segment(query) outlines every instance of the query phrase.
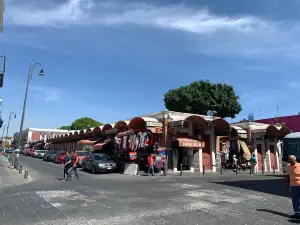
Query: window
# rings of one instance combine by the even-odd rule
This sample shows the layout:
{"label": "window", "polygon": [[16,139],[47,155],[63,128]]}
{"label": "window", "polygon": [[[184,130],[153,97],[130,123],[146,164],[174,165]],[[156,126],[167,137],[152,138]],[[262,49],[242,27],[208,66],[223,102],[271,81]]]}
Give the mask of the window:
{"label": "window", "polygon": [[94,160],[99,161],[97,160],[101,161],[110,160],[110,158],[106,155],[94,155]]}
{"label": "window", "polygon": [[87,152],[76,152],[77,156],[88,156],[90,154]]}

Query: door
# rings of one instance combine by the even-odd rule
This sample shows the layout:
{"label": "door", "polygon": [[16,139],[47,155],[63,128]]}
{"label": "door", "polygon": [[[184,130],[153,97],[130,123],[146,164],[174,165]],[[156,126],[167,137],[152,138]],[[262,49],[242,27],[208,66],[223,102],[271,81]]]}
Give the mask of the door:
{"label": "door", "polygon": [[270,157],[271,169],[272,171],[275,166],[275,169],[278,169],[277,166],[276,154],[275,149],[275,145],[271,145],[269,146],[270,148]]}
{"label": "door", "polygon": [[203,141],[205,142],[205,146],[206,147],[202,148],[202,162],[205,167],[206,170],[211,170],[211,159],[210,142],[210,136],[208,135],[203,135]]}
{"label": "door", "polygon": [[257,144],[257,156],[258,170],[261,171],[262,171],[263,160],[262,153],[262,148],[261,144]]}

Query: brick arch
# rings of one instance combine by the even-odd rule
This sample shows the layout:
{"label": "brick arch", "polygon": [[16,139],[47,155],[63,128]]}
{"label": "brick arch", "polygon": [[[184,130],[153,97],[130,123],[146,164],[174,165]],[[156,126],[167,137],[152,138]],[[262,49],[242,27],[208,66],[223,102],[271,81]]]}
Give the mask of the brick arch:
{"label": "brick arch", "polygon": [[83,135],[85,133],[84,130],[80,130],[79,135]]}
{"label": "brick arch", "polygon": [[185,117],[184,124],[188,125],[186,124],[191,124],[193,127],[193,129],[203,129],[207,127],[207,122],[204,118],[200,116],[199,116],[194,115],[190,116],[186,118]]}
{"label": "brick arch", "polygon": [[280,133],[277,127],[273,125],[271,125],[267,127],[266,131],[266,135],[273,136],[278,136]]}
{"label": "brick arch", "polygon": [[281,126],[280,132],[280,136],[285,136],[291,133],[292,132],[288,127],[284,126],[282,128]]}
{"label": "brick arch", "polygon": [[106,133],[105,132],[105,131],[113,129],[112,125],[110,124],[105,124],[102,129],[102,134]]}
{"label": "brick arch", "polygon": [[128,125],[128,128],[131,129],[146,129],[146,124],[145,120],[141,117],[136,117],[131,120],[130,121]]}
{"label": "brick arch", "polygon": [[228,133],[229,134],[231,130],[230,125],[225,119],[221,118],[216,118],[218,119],[215,119],[213,123],[214,123],[214,127],[216,132],[224,133]]}
{"label": "brick arch", "polygon": [[119,121],[115,124],[114,129],[116,129],[119,131],[117,132],[122,132],[127,130],[128,128],[128,123],[122,120],[120,121]]}
{"label": "brick arch", "polygon": [[92,132],[92,135],[93,137],[102,136],[102,131],[100,127],[98,126],[94,128]]}

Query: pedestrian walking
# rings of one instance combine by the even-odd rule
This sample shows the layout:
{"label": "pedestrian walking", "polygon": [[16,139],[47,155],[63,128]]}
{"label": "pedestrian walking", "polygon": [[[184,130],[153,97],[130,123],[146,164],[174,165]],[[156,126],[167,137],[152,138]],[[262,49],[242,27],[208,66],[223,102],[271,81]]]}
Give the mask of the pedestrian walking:
{"label": "pedestrian walking", "polygon": [[77,172],[77,168],[79,159],[77,155],[73,152],[72,151],[71,158],[71,169],[69,170],[68,179],[69,180],[71,180],[73,175],[72,176],[72,172],[74,172],[77,179],[78,181],[79,179],[79,177]]}
{"label": "pedestrian walking", "polygon": [[71,162],[71,158],[68,152],[66,153],[66,157],[64,161],[64,162],[63,166],[64,164],[64,179],[66,176],[66,174],[68,178],[69,174],[69,169],[72,167]]}
{"label": "pedestrian walking", "polygon": [[152,176],[155,176],[154,171],[154,157],[152,154],[148,156],[148,171],[147,175],[149,176],[149,175],[151,171]]}
{"label": "pedestrian walking", "polygon": [[292,193],[291,194],[292,202],[294,213],[295,214],[291,216],[294,218],[300,219],[300,162],[299,164],[296,160],[296,157],[293,155],[289,155],[288,158],[289,164],[287,168],[288,173],[287,180],[287,191]]}
{"label": "pedestrian walking", "polygon": [[255,154],[254,153],[250,159],[250,164],[251,174],[256,174],[256,169],[257,159]]}

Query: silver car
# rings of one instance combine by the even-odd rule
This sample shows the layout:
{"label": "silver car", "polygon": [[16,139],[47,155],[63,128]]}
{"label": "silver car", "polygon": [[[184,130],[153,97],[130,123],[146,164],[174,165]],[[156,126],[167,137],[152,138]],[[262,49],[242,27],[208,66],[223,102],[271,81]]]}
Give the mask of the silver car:
{"label": "silver car", "polygon": [[108,155],[99,153],[92,153],[84,159],[83,158],[82,165],[82,169],[84,170],[88,170],[92,172],[94,174],[98,172],[112,172],[116,170],[116,164],[113,160],[112,161]]}
{"label": "silver car", "polygon": [[38,158],[42,159],[45,154],[47,150],[40,150],[37,155],[37,159]]}

